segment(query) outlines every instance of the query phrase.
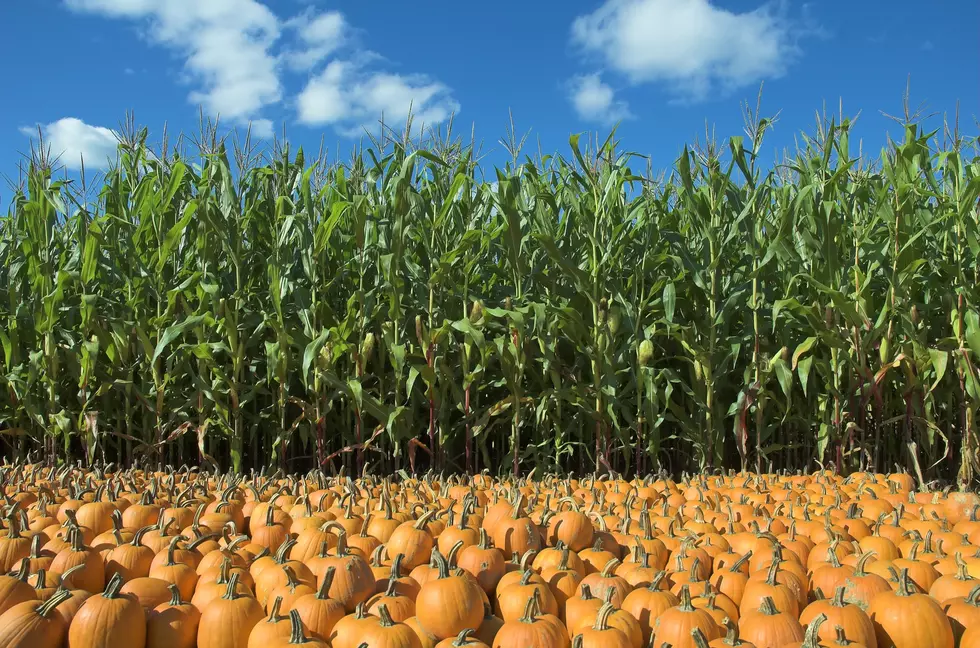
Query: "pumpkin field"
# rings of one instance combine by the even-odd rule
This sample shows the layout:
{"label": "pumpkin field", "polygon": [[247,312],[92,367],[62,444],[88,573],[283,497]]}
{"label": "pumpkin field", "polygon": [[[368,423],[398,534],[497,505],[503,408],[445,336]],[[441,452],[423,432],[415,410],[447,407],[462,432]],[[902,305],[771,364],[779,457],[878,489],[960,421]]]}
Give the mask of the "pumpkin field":
{"label": "pumpkin field", "polygon": [[323,473],[248,477],[202,471],[96,470],[20,465],[4,469],[6,528],[0,544],[0,647],[9,648],[277,648],[302,644],[338,648],[692,648],[739,646],[750,648],[975,648],[980,645],[980,499],[973,493],[917,490],[908,474],[854,473],[845,479],[828,470],[795,476],[743,473],[687,479],[558,478],[426,477],[405,479],[325,477]]}
{"label": "pumpkin field", "polygon": [[899,120],[901,138],[869,156],[844,115],[824,115],[772,164],[762,141],[774,122],[747,108],[745,134],[720,142],[710,136],[686,149],[663,173],[615,139],[571,138],[567,154],[544,155],[513,127],[499,143],[508,160],[494,169],[484,165],[482,144],[452,131],[384,130],[343,160],[276,143],[268,151],[205,122],[199,134],[148,143],[148,130],[125,124],[114,164],[103,174],[64,175],[41,142],[26,159],[0,230],[0,485],[0,648],[686,648],[980,648],[980,513],[977,415],[980,399],[980,155],[955,124]]}

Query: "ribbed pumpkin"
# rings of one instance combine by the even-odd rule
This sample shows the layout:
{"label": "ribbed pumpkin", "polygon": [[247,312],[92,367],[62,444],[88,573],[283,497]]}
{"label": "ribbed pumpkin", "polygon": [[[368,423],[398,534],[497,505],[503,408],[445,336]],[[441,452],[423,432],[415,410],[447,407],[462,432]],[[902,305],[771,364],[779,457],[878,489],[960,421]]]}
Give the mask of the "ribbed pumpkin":
{"label": "ribbed pumpkin", "polygon": [[375,592],[375,578],[370,566],[362,557],[353,554],[348,550],[345,533],[339,536],[334,555],[324,560],[325,568],[335,567],[335,574],[329,590],[329,596],[343,604],[348,613],[353,612],[359,604],[368,600]]}
{"label": "ribbed pumpkin", "polygon": [[593,625],[589,628],[585,628],[572,639],[572,648],[634,648],[633,643],[627,634],[617,628],[611,627],[608,623],[609,616],[616,610],[610,603],[605,603],[600,610]]}
{"label": "ribbed pumpkin", "polygon": [[398,581],[394,579],[388,579],[388,585],[386,590],[371,597],[366,603],[366,607],[369,614],[378,616],[381,605],[386,607],[395,622],[403,623],[408,618],[415,616],[416,610],[416,604],[414,599],[398,591]]}
{"label": "ribbed pumpkin", "polygon": [[492,643],[492,648],[510,648],[518,646],[529,648],[568,648],[570,643],[565,629],[557,617],[550,615],[540,615],[536,596],[528,601],[523,615],[518,620],[505,622],[497,631]]}
{"label": "ribbed pumpkin", "polygon": [[224,595],[208,603],[202,612],[197,635],[197,648],[246,648],[251,630],[264,616],[262,607],[255,598],[238,594],[238,574],[232,574]]}
{"label": "ribbed pumpkin", "polygon": [[611,601],[616,607],[620,606],[633,587],[623,577],[616,575],[615,571],[620,562],[617,558],[612,558],[603,568],[600,572],[586,575],[579,585],[579,591],[584,586],[588,586],[594,595],[605,601],[607,591],[612,593]]}
{"label": "ribbed pumpkin", "polygon": [[739,619],[739,631],[742,638],[760,648],[779,648],[787,644],[802,641],[804,637],[804,630],[794,613],[780,611],[776,606],[772,598],[766,596],[757,610],[749,610]]}
{"label": "ribbed pumpkin", "polygon": [[20,569],[16,574],[6,575],[0,575],[0,614],[17,604],[28,601],[37,600],[37,596],[33,587],[27,582],[28,576],[28,565],[22,561]]}
{"label": "ribbed pumpkin", "polygon": [[[374,621],[365,621],[360,627],[360,634],[358,648],[408,648],[421,648],[421,643],[415,632],[406,624],[396,622],[392,619],[386,606],[382,604],[378,610],[378,618]],[[369,619],[375,619],[372,615]]]}
{"label": "ribbed pumpkin", "polygon": [[336,623],[345,616],[346,612],[342,603],[329,597],[329,592],[336,570],[331,566],[323,576],[315,594],[307,594],[296,599],[293,603],[293,610],[297,611],[307,632],[313,637],[327,642],[331,632]]}
{"label": "ribbed pumpkin", "polygon": [[160,579],[148,577],[139,577],[124,583],[120,591],[122,594],[132,597],[137,601],[147,614],[157,606],[167,602],[172,598],[168,582]]}
{"label": "ribbed pumpkin", "polygon": [[153,528],[148,526],[141,528],[135,532],[130,542],[121,544],[108,551],[104,557],[105,576],[110,579],[114,574],[119,573],[125,582],[135,578],[148,576],[154,556],[153,551],[142,543],[144,535]]}
{"label": "ribbed pumpkin", "polygon": [[425,527],[435,514],[435,511],[428,511],[416,520],[401,523],[392,533],[386,545],[390,557],[402,553],[404,568],[410,570],[429,561],[434,545],[433,535]]}
{"label": "ribbed pumpkin", "polygon": [[200,621],[200,611],[188,602],[183,600],[179,589],[175,584],[170,584],[171,599],[166,603],[157,606],[147,614],[146,648],[195,648],[196,644],[198,626]]}
{"label": "ribbed pumpkin", "polygon": [[479,531],[479,541],[477,545],[465,546],[461,549],[458,556],[457,565],[474,576],[481,587],[488,594],[494,591],[505,571],[505,559],[503,554],[492,545],[489,535],[482,527]]}
{"label": "ribbed pumpkin", "polygon": [[112,576],[103,593],[89,597],[75,615],[70,625],[68,633],[68,648],[144,648],[146,640],[146,625],[144,611],[134,597],[119,593],[123,583],[119,574]]}
{"label": "ribbed pumpkin", "polygon": [[661,646],[666,643],[675,648],[695,648],[695,643],[691,632],[697,629],[710,641],[718,638],[722,635],[720,629],[709,612],[694,607],[691,600],[689,589],[685,587],[680,590],[679,605],[662,613],[656,620],[654,624],[653,646]]}
{"label": "ribbed pumpkin", "polygon": [[436,549],[432,555],[438,570],[438,578],[428,581],[421,589],[415,601],[416,615],[420,624],[427,632],[441,640],[456,636],[464,629],[478,627],[483,617],[482,605],[484,594],[474,578],[451,573],[448,563]]}
{"label": "ribbed pumpkin", "polygon": [[58,553],[52,562],[50,572],[62,574],[75,567],[81,566],[82,568],[72,573],[71,581],[74,587],[88,591],[93,594],[103,591],[106,585],[106,579],[104,562],[100,553],[89,547],[84,546],[82,534],[78,529],[72,529],[69,535],[69,546]]}
{"label": "ribbed pumpkin", "polygon": [[966,630],[976,626],[980,626],[980,585],[976,585],[967,597],[949,599],[942,604],[942,608],[952,627],[955,642],[958,643]]}
{"label": "ribbed pumpkin", "polygon": [[329,644],[325,641],[309,636],[305,633],[303,624],[296,610],[291,610],[289,616],[289,635],[269,642],[265,648],[289,648],[293,646],[304,646],[307,648],[331,648]]}
{"label": "ribbed pumpkin", "polygon": [[845,632],[848,639],[865,645],[871,648],[875,648],[877,642],[874,627],[866,612],[859,605],[846,602],[846,591],[843,586],[836,589],[831,599],[815,601],[805,608],[800,617],[800,623],[808,627],[817,617],[824,617],[825,621],[822,625],[818,624],[820,628],[818,636],[821,640],[832,641],[836,639],[836,627],[841,627]]}
{"label": "ribbed pumpkin", "polygon": [[873,557],[873,553],[869,552],[862,555],[856,563],[854,573],[844,581],[845,599],[849,602],[857,604],[866,610],[878,593],[891,592],[891,587],[886,579],[877,574],[866,571],[867,564]]}
{"label": "ribbed pumpkin", "polygon": [[454,638],[445,639],[435,644],[434,648],[490,648],[490,646],[475,637],[473,629],[466,629],[461,632]]}
{"label": "ribbed pumpkin", "polygon": [[283,601],[280,596],[270,600],[268,615],[254,626],[248,636],[247,648],[263,648],[271,642],[283,637],[287,637],[290,633],[290,625],[287,616],[282,614],[281,609]]}
{"label": "ribbed pumpkin", "polygon": [[868,609],[868,615],[874,625],[878,648],[952,648],[954,642],[952,629],[949,621],[938,604],[928,595],[918,593],[909,576],[908,571],[903,569],[900,573],[897,589],[893,592],[884,592],[875,597]]}
{"label": "ribbed pumpkin", "polygon": [[643,637],[647,639],[651,636],[657,619],[666,611],[680,604],[679,596],[660,588],[661,583],[666,577],[666,572],[661,571],[647,587],[639,589],[635,589],[627,595],[622,604],[622,609],[631,615],[639,622]]}
{"label": "ribbed pumpkin", "polygon": [[752,555],[751,550],[720,570],[716,569],[709,579],[709,583],[719,592],[729,597],[736,605],[740,605],[748,579],[748,563]]}
{"label": "ribbed pumpkin", "polygon": [[11,507],[7,515],[7,528],[0,538],[0,572],[5,573],[14,569],[17,564],[31,553],[31,536],[21,535],[20,521],[16,507]]}
{"label": "ribbed pumpkin", "polygon": [[332,629],[328,640],[332,648],[356,648],[360,643],[364,627],[377,623],[377,618],[367,614],[365,608],[365,604],[361,603],[356,608],[353,614],[348,615],[339,619]]}
{"label": "ribbed pumpkin", "polygon": [[557,600],[548,585],[540,575],[530,569],[520,572],[513,572],[509,574],[520,574],[519,580],[510,584],[505,584],[510,581],[501,580],[496,593],[497,604],[496,609],[497,614],[505,621],[520,619],[527,602],[536,594],[538,597],[541,613],[558,616],[559,609]]}
{"label": "ribbed pumpkin", "polygon": [[529,551],[536,551],[540,549],[542,544],[541,535],[535,523],[523,511],[524,496],[522,492],[515,503],[509,515],[502,517],[491,526],[487,527],[495,547],[506,555],[516,553],[522,556]]}
{"label": "ribbed pumpkin", "polygon": [[[741,616],[761,609],[762,602],[767,598],[771,599],[778,610],[789,614],[796,618],[800,611],[800,599],[798,590],[785,582],[780,582],[779,562],[773,561],[766,572],[764,580],[758,580],[754,577],[750,577],[743,592],[743,596],[739,606]],[[785,578],[796,578],[787,572],[783,572]]]}
{"label": "ribbed pumpkin", "polygon": [[45,602],[35,601],[26,601],[16,604],[0,615],[0,645],[4,648],[36,648],[57,647],[63,645],[69,627],[64,618],[56,612],[58,606],[68,601],[72,596],[68,590],[61,590]]}

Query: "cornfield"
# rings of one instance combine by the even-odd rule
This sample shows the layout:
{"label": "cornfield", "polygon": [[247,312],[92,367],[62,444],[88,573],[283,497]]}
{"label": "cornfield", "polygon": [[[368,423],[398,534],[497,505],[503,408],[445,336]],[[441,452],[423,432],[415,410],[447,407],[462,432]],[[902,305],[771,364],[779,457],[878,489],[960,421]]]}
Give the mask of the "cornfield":
{"label": "cornfield", "polygon": [[975,143],[946,125],[932,132],[916,119],[903,119],[903,137],[870,159],[851,138],[852,120],[822,117],[793,153],[771,166],[762,162],[763,139],[773,122],[749,110],[745,135],[686,148],[668,173],[654,174],[647,159],[624,151],[615,136],[587,143],[573,135],[567,155],[528,154],[515,131],[502,141],[510,161],[493,171],[482,166],[480,145],[451,131],[387,130],[339,161],[278,142],[265,152],[248,139],[224,140],[206,123],[199,136],[150,147],[146,129],[123,127],[116,163],[96,180],[63,178],[41,144],[28,162],[0,226],[0,433],[8,457],[67,461],[163,464],[201,463],[236,472],[273,464],[291,472],[308,467],[350,471],[556,471],[646,473],[742,468],[756,470],[910,470],[922,481],[971,483],[978,468],[977,411],[980,406],[980,162]]}

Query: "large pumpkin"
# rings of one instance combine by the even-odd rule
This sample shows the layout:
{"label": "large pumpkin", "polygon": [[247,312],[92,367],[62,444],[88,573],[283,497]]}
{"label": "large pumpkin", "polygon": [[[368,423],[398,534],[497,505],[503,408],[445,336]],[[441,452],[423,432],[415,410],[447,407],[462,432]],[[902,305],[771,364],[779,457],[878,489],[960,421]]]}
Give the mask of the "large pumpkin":
{"label": "large pumpkin", "polygon": [[252,629],[264,616],[262,607],[257,600],[250,596],[239,594],[237,587],[238,583],[238,574],[232,574],[224,595],[210,602],[202,613],[198,628],[197,639],[198,648],[247,648],[248,637]]}
{"label": "large pumpkin", "polygon": [[878,648],[952,648],[954,644],[953,633],[949,621],[936,601],[927,595],[918,593],[910,578],[907,570],[901,570],[897,589],[893,592],[884,592],[874,598],[868,610],[868,614],[874,626]]}
{"label": "large pumpkin", "polygon": [[71,592],[62,589],[45,602],[35,601],[27,601],[19,603],[0,615],[0,646],[7,648],[40,648],[61,646],[64,642],[68,627],[63,617],[56,612],[56,608],[71,598]]}
{"label": "large pumpkin", "polygon": [[78,611],[71,623],[68,634],[68,648],[144,648],[146,639],[146,627],[144,611],[134,597],[120,593],[123,583],[120,575],[116,574],[110,580],[102,594],[89,597]]}
{"label": "large pumpkin", "polygon": [[482,603],[484,595],[476,580],[471,577],[451,573],[447,562],[436,549],[432,554],[438,570],[438,577],[426,583],[419,592],[415,603],[416,615],[421,626],[431,634],[441,640],[456,636],[465,629],[478,627],[483,617]]}

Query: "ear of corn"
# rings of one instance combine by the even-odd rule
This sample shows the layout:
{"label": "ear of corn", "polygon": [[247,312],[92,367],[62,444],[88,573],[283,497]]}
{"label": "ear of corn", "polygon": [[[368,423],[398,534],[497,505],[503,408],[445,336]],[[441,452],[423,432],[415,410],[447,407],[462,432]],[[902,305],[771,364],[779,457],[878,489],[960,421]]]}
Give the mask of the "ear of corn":
{"label": "ear of corn", "polygon": [[768,121],[753,117],[747,137],[684,151],[668,175],[656,178],[612,138],[590,146],[573,136],[569,156],[523,157],[515,138],[512,162],[492,174],[477,165],[475,149],[449,134],[415,146],[409,138],[384,138],[343,163],[313,160],[283,144],[261,159],[250,144],[231,149],[206,132],[199,149],[149,150],[145,130],[127,129],[115,166],[95,186],[58,180],[44,156],[34,158],[0,225],[0,434],[9,451],[91,461],[214,462],[234,471],[272,461],[290,469],[300,466],[466,469],[685,470],[726,466],[803,469],[824,461],[841,469],[890,470],[896,462],[928,479],[972,480],[976,467],[980,364],[979,160],[971,142],[941,137],[914,124],[873,162],[853,151],[848,120],[823,122],[792,157],[766,171],[757,160]]}

